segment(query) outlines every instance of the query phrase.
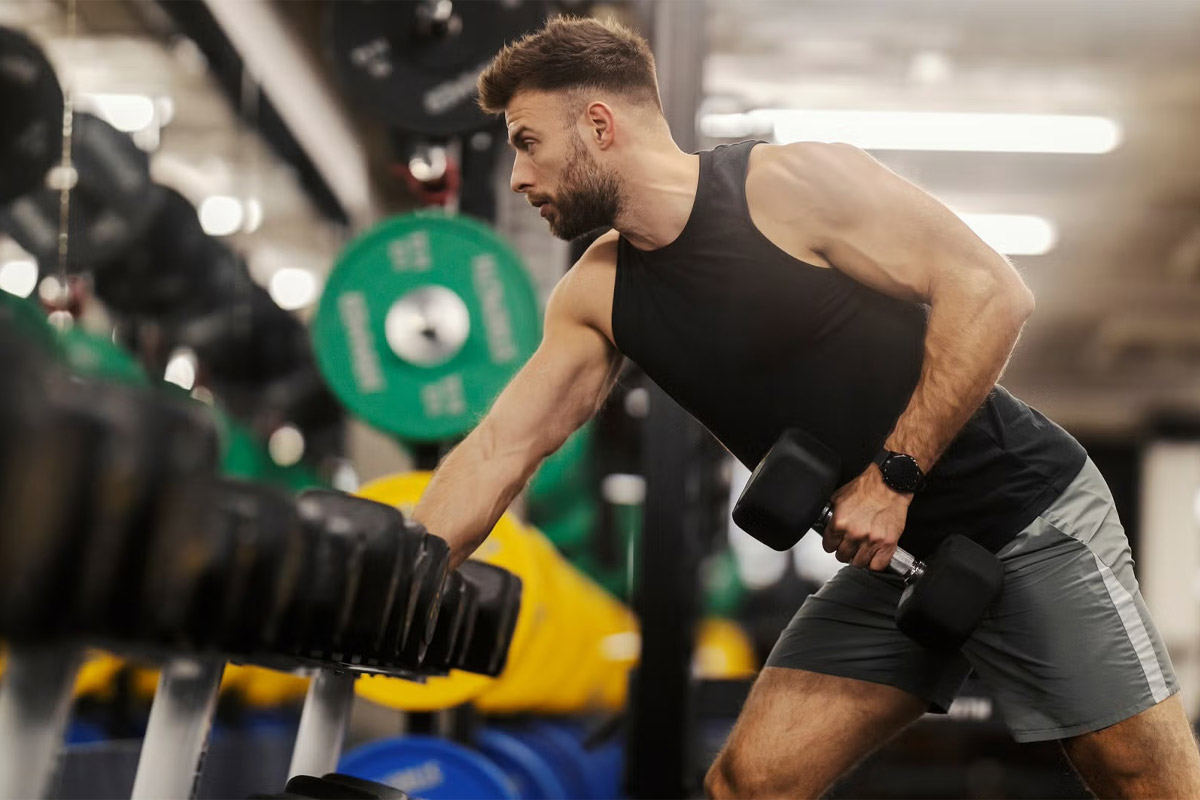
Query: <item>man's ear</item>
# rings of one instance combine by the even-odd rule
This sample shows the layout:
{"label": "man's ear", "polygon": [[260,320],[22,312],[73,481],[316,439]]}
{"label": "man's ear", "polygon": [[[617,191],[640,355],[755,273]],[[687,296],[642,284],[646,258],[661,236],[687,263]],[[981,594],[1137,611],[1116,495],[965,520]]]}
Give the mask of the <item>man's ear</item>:
{"label": "man's ear", "polygon": [[588,137],[603,151],[609,148],[614,144],[616,133],[616,124],[614,112],[608,104],[600,101],[594,101],[588,105],[585,111],[585,123]]}

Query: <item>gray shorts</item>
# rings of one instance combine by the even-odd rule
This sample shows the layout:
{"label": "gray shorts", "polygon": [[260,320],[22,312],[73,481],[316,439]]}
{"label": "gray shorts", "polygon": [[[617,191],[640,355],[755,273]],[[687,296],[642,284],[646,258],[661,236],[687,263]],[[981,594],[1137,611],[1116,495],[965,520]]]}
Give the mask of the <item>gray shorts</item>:
{"label": "gray shorts", "polygon": [[898,577],[851,567],[842,569],[803,604],[774,647],[767,666],[801,669],[895,686],[928,701],[932,709],[945,712],[972,668],[992,692],[997,706],[1017,742],[1058,739],[1104,728],[1153,706],[1179,690],[1167,652],[1140,595],[1129,546],[1107,486],[1090,458],[1077,478],[1049,508],[998,553],[1005,566],[1005,583],[1000,597],[960,652],[942,655],[921,648],[897,630],[893,615],[903,587]]}

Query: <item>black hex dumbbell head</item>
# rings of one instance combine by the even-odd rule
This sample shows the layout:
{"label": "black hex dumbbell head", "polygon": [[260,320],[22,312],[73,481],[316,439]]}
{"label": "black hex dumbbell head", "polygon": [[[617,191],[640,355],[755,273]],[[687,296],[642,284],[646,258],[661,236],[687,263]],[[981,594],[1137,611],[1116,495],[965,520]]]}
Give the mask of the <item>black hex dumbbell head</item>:
{"label": "black hex dumbbell head", "polygon": [[122,387],[76,382],[59,373],[47,374],[38,408],[27,408],[22,430],[7,442],[0,499],[5,511],[3,528],[0,532],[0,570],[6,577],[0,584],[0,626],[9,638],[24,641],[60,637],[71,624],[71,603],[84,563],[83,544],[98,527],[115,523],[111,513],[118,510],[122,497],[108,497],[99,487],[113,489],[113,471],[121,471],[125,460],[122,448],[126,436],[136,428],[136,410],[120,397]]}
{"label": "black hex dumbbell head", "polygon": [[100,623],[112,637],[123,640],[156,641],[168,646],[175,643],[175,631],[162,629],[160,610],[184,605],[195,588],[204,559],[193,548],[205,548],[219,454],[219,439],[210,409],[189,399],[148,390],[150,399],[145,403],[138,436],[131,437],[130,446],[144,455],[140,462],[146,471],[136,483],[140,490],[126,530],[96,538],[90,549],[94,563],[85,582],[92,607],[88,613],[105,616]]}
{"label": "black hex dumbbell head", "polygon": [[478,605],[474,628],[468,645],[455,667],[462,670],[492,676],[498,676],[504,669],[516,624],[521,600],[521,580],[506,570],[483,562],[468,560],[458,568],[465,580],[474,585],[477,591]]}
{"label": "black hex dumbbell head", "polygon": [[461,574],[455,571],[448,574],[442,594],[441,607],[434,636],[429,644],[421,666],[427,671],[445,672],[452,666],[451,661],[462,633],[465,622],[467,583]]}
{"label": "black hex dumbbell head", "polygon": [[410,519],[408,526],[422,537],[422,550],[414,573],[412,589],[413,599],[411,611],[402,630],[397,630],[398,656],[397,665],[415,670],[422,665],[429,644],[435,635],[441,610],[443,593],[450,563],[450,549],[445,540],[428,533],[420,523]]}
{"label": "black hex dumbbell head", "polygon": [[297,592],[288,616],[295,622],[293,650],[297,655],[321,659],[328,658],[339,651],[344,631],[350,620],[364,563],[365,541],[355,533],[350,520],[333,504],[316,492],[305,492],[297,500],[297,509],[306,551],[310,554],[301,591]]}
{"label": "black hex dumbbell head", "polygon": [[977,543],[961,535],[952,535],[941,542],[929,560],[924,575],[905,588],[896,611],[896,626],[912,639],[929,648],[944,651],[957,650],[974,631],[1001,590],[1004,570],[1002,562],[992,553]]}
{"label": "black hex dumbbell head", "polygon": [[401,512],[389,505],[331,490],[308,490],[300,497],[301,504],[318,503],[327,515],[340,517],[352,537],[360,542],[362,563],[354,593],[352,613],[335,643],[335,649],[351,660],[376,662],[394,653],[383,653],[385,635],[393,620],[407,615],[411,593],[412,573],[420,556],[424,537],[409,528]]}
{"label": "black hex dumbbell head", "polygon": [[783,433],[753,471],[732,512],[733,521],[742,529],[760,541],[778,551],[787,551],[804,535],[817,520],[823,508],[838,486],[838,459],[824,444],[799,429],[789,429]]}

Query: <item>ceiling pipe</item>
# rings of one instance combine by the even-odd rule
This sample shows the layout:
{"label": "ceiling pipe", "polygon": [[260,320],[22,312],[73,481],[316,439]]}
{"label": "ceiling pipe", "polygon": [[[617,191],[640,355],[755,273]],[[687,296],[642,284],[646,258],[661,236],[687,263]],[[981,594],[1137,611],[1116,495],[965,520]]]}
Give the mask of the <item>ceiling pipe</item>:
{"label": "ceiling pipe", "polygon": [[378,214],[369,176],[367,146],[352,127],[336,93],[328,84],[320,67],[282,18],[277,7],[266,0],[205,0],[206,5],[278,111],[281,117],[349,216],[353,228],[360,229],[374,221]]}

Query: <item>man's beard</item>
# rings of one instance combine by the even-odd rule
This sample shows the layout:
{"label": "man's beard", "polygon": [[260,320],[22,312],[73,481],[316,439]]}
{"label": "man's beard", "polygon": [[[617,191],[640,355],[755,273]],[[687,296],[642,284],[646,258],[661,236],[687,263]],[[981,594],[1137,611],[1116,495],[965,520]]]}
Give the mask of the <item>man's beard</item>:
{"label": "man's beard", "polygon": [[572,155],[563,170],[558,193],[552,203],[551,214],[547,217],[552,235],[564,240],[572,240],[599,228],[613,226],[621,206],[621,188],[616,176],[601,169],[581,141],[576,140]]}

